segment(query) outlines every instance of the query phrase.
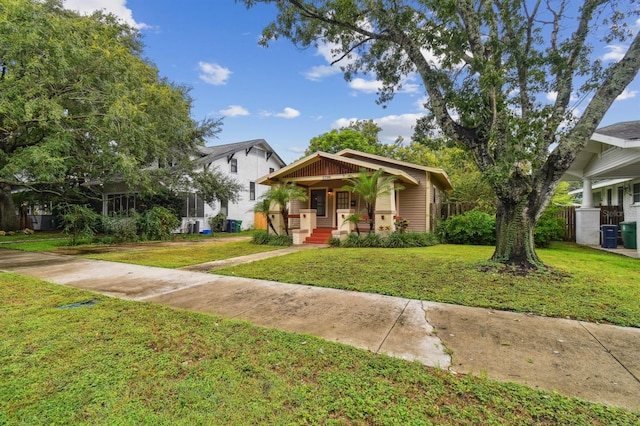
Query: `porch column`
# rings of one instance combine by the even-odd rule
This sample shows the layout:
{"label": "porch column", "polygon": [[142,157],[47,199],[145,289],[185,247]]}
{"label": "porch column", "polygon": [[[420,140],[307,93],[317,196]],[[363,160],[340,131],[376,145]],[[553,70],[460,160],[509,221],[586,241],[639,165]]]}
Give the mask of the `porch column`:
{"label": "porch column", "polygon": [[593,206],[592,182],[591,179],[585,179],[587,178],[583,179],[583,190],[582,207],[590,208],[594,207]]}
{"label": "porch column", "polygon": [[354,224],[344,220],[356,211],[353,209],[337,209],[336,213],[337,215],[337,227],[338,231],[344,231],[349,233],[356,229]]}
{"label": "porch column", "polygon": [[374,232],[387,231],[391,232],[395,231],[394,218],[396,215],[396,208],[395,191],[393,188],[387,193],[379,195],[376,201],[376,208],[374,213],[375,219],[375,227]]}
{"label": "porch column", "polygon": [[592,184],[591,179],[584,178],[583,181],[583,193],[582,204],[580,208],[576,209],[576,240],[577,244],[586,245],[598,245],[600,242],[600,208],[593,208]]}
{"label": "porch column", "polygon": [[313,230],[317,227],[316,209],[299,209],[300,217],[300,229],[292,230],[293,245],[298,245],[302,244],[307,237],[312,234]]}
{"label": "porch column", "polygon": [[[275,207],[275,205],[272,205],[268,213],[271,220],[273,226],[277,231],[281,235],[285,233],[284,222],[281,215],[280,210]],[[273,233],[271,227],[267,228],[268,233]]]}

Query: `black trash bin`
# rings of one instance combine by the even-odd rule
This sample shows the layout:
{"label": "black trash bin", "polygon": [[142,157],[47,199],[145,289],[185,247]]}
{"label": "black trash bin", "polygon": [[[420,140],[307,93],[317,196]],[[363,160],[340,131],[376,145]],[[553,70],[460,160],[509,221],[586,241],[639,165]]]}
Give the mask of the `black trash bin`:
{"label": "black trash bin", "polygon": [[235,220],[228,219],[226,223],[226,232],[231,233],[233,233],[235,228]]}
{"label": "black trash bin", "polygon": [[602,241],[601,246],[604,248],[617,248],[618,232],[618,225],[601,225]]}

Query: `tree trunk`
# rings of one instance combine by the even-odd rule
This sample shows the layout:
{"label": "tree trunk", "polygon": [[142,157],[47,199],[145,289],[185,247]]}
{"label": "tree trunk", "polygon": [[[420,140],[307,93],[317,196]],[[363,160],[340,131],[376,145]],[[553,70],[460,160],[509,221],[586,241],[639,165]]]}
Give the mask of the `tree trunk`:
{"label": "tree trunk", "polygon": [[289,236],[288,221],[288,208],[287,210],[286,208],[281,210],[281,214],[283,219],[283,223],[286,235]]}
{"label": "tree trunk", "polygon": [[544,268],[543,264],[538,257],[535,251],[534,235],[537,213],[533,208],[529,207],[526,199],[519,202],[507,202],[498,199],[496,219],[496,248],[491,260],[527,270]]}
{"label": "tree trunk", "polygon": [[0,230],[7,231],[14,231],[18,229],[18,223],[15,206],[13,200],[10,188],[8,185],[0,185]]}
{"label": "tree trunk", "polygon": [[269,214],[267,211],[266,216],[268,224],[268,225],[273,231],[276,236],[278,235],[278,233],[274,226],[272,221],[270,217],[269,218]]}

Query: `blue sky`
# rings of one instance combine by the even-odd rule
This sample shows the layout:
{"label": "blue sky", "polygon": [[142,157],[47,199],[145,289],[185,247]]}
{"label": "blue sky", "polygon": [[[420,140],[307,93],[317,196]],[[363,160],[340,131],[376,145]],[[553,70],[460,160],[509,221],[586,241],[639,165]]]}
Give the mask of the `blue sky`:
{"label": "blue sky", "polygon": [[[258,40],[262,29],[275,15],[274,7],[259,5],[249,10],[231,0],[70,0],[65,0],[65,7],[87,13],[100,8],[108,11],[141,30],[145,47],[145,56],[158,67],[161,76],[191,88],[191,95],[194,99],[192,115],[197,121],[207,117],[224,117],[222,132],[207,145],[214,145],[262,138],[266,140],[287,163],[301,157],[311,138],[347,125],[352,120],[373,119],[383,130],[380,135],[384,142],[393,142],[399,135],[409,142],[416,119],[424,113],[420,105],[424,95],[419,81],[408,81],[403,92],[399,94],[384,108],[375,102],[377,85],[372,76],[364,76],[347,83],[338,68],[329,66],[328,53],[322,49],[299,50],[286,40],[280,40],[265,48],[258,46]],[[639,119],[640,78],[636,78],[603,119],[602,126],[617,122]],[[615,60],[625,53],[626,46],[613,45],[599,54],[606,60]]]}

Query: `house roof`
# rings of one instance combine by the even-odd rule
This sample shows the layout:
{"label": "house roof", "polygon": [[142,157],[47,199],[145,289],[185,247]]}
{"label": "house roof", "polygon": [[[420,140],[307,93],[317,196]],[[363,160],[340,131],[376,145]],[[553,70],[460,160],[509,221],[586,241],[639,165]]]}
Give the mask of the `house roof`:
{"label": "house roof", "polygon": [[197,150],[201,156],[197,161],[205,164],[210,163],[218,159],[226,157],[230,157],[237,152],[244,150],[248,154],[252,148],[257,147],[267,152],[267,158],[272,157],[276,159],[278,163],[282,166],[286,164],[267,142],[263,139],[256,139],[252,140],[227,144],[210,146],[198,146]]}
{"label": "house roof", "polygon": [[[284,181],[289,182],[303,182],[310,185],[317,183],[323,180],[331,180],[355,177],[363,168],[372,171],[382,169],[385,173],[396,176],[402,182],[413,185],[419,185],[419,181],[404,171],[391,166],[398,165],[438,173],[443,174],[448,185],[445,185],[445,189],[452,189],[451,185],[445,173],[439,169],[432,169],[408,163],[393,161],[383,157],[374,156],[379,160],[390,165],[382,165],[353,157],[365,154],[358,151],[350,150],[345,150],[335,154],[317,152],[301,159],[283,168],[258,179],[256,183],[269,185]],[[374,159],[370,155],[368,158]]]}
{"label": "house roof", "polygon": [[596,130],[587,144],[578,155],[562,179],[569,181],[587,179],[597,180],[610,179],[636,178],[640,176],[640,121],[627,121],[600,128]]}
{"label": "house roof", "polygon": [[[603,136],[611,139],[615,142],[617,140],[623,142],[629,142],[640,141],[640,120],[632,121],[622,122],[597,129],[592,138],[596,140]],[[640,146],[640,142],[639,144],[636,146]]]}

